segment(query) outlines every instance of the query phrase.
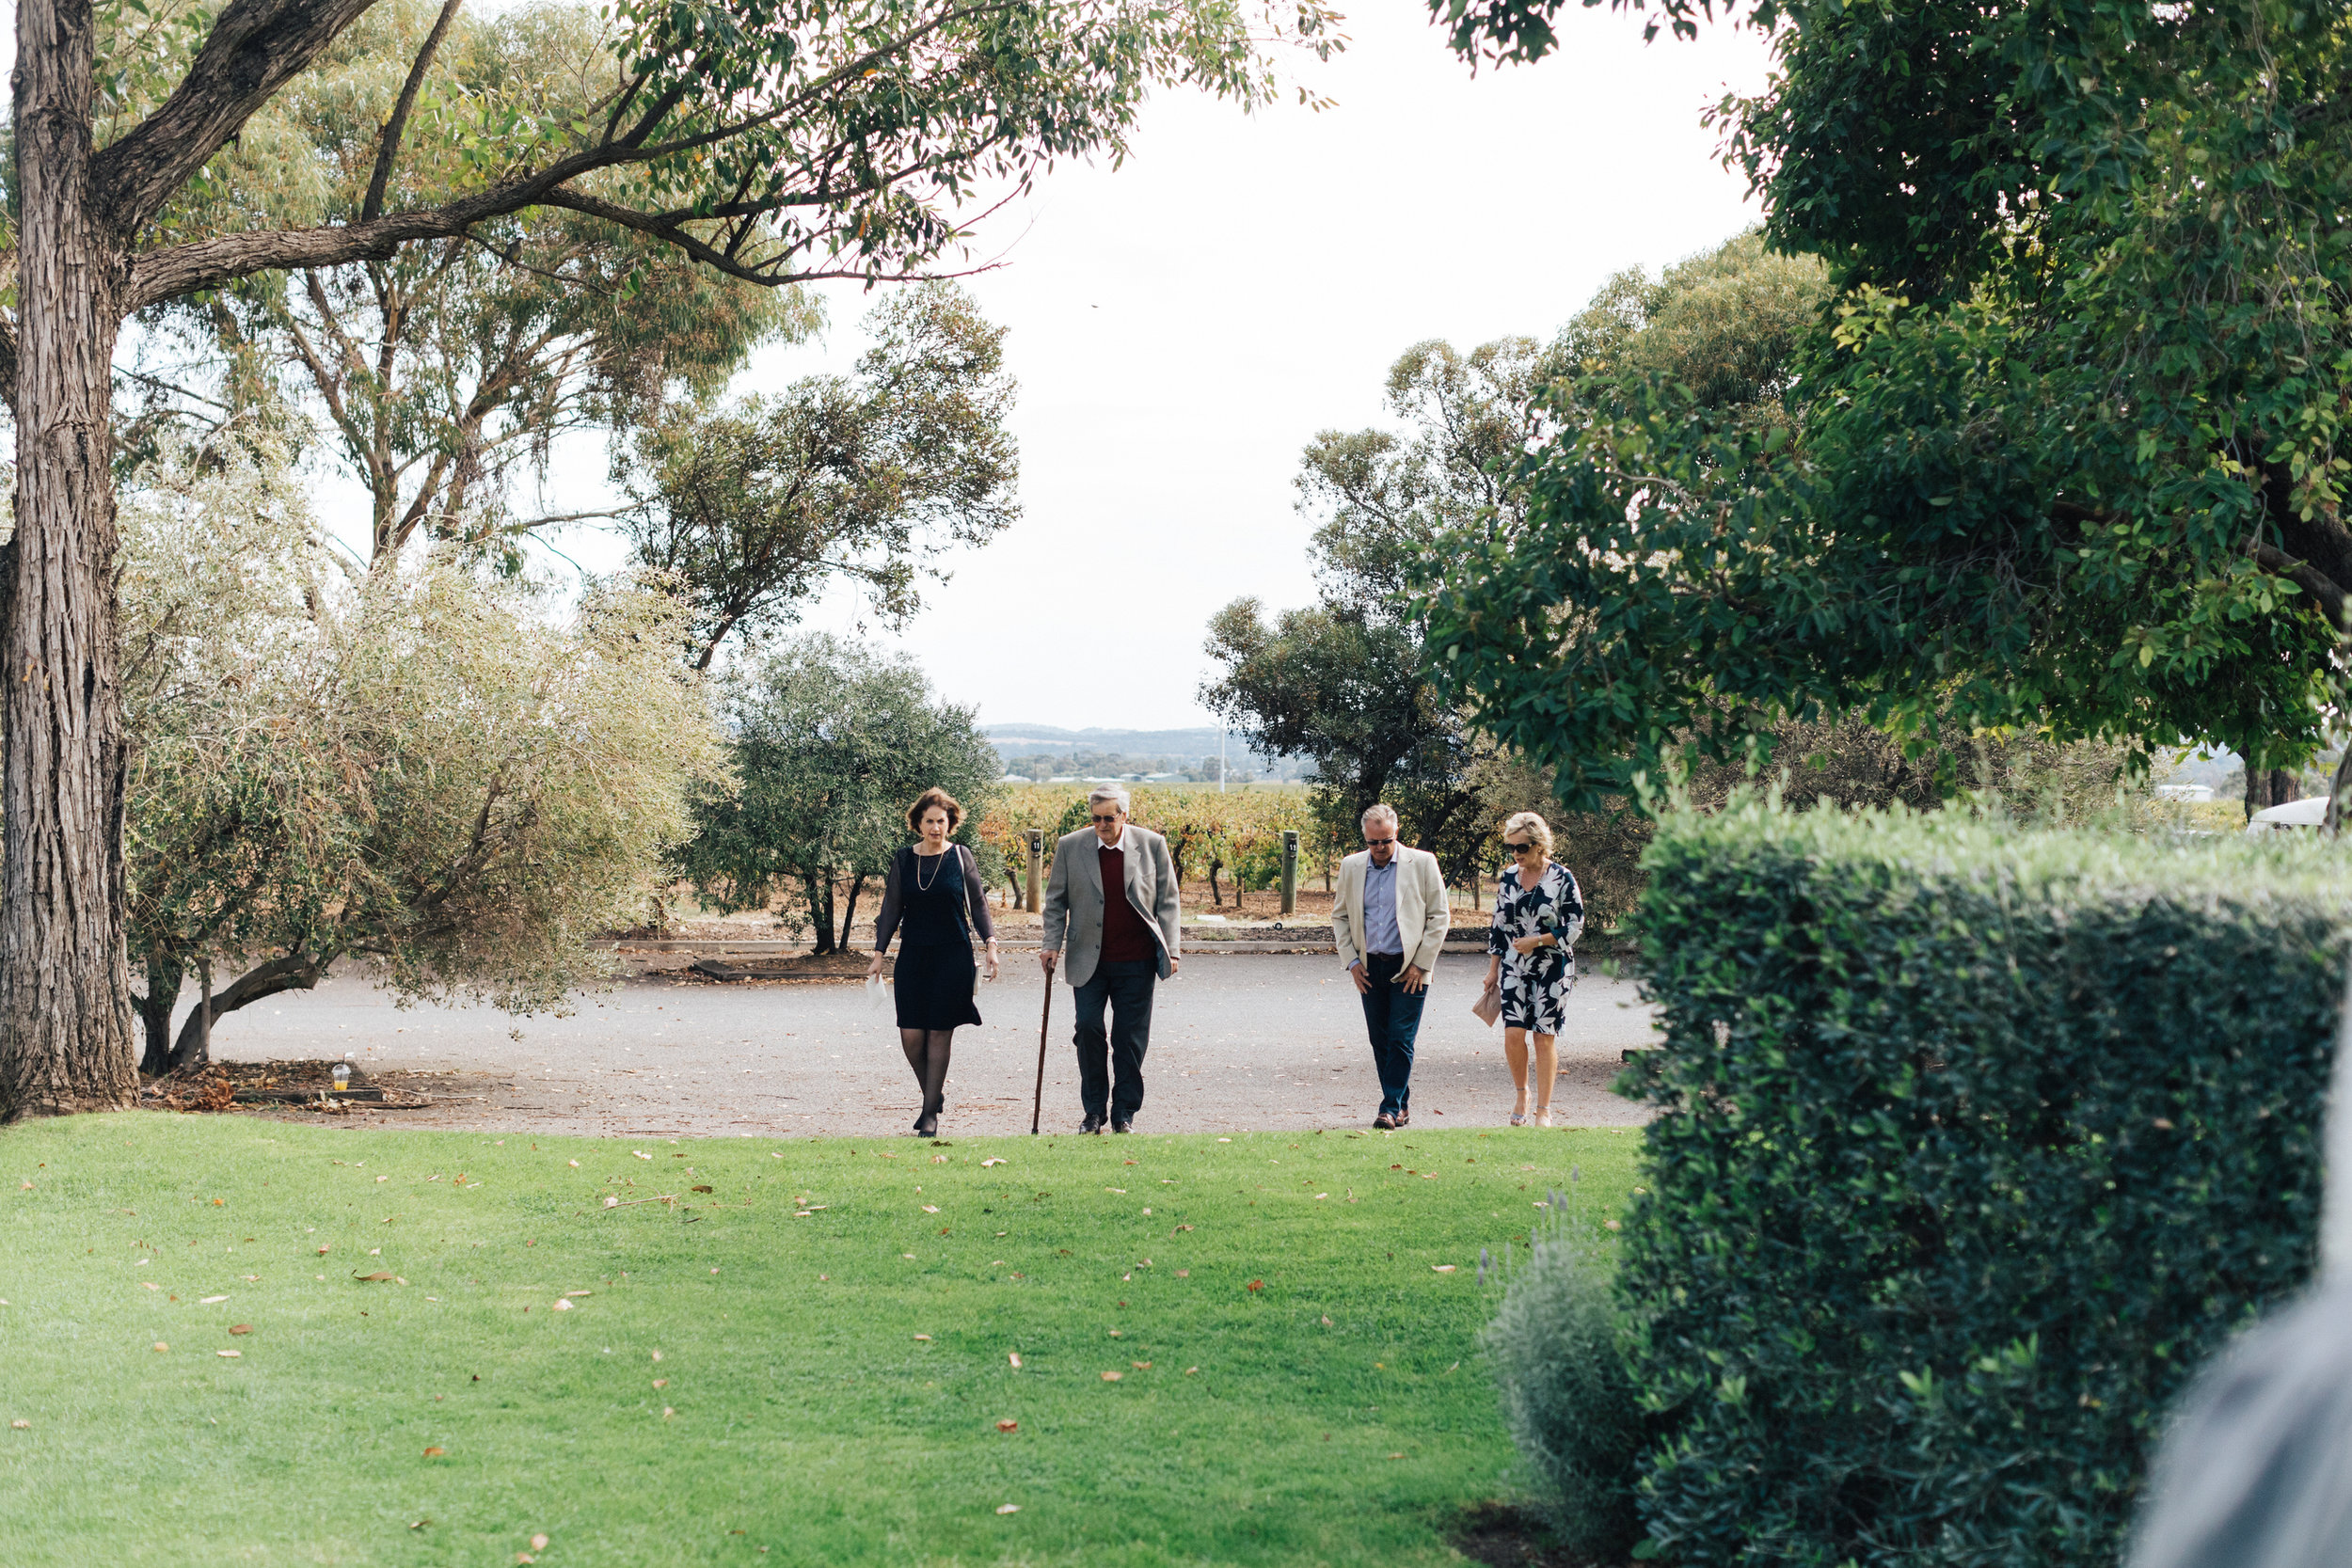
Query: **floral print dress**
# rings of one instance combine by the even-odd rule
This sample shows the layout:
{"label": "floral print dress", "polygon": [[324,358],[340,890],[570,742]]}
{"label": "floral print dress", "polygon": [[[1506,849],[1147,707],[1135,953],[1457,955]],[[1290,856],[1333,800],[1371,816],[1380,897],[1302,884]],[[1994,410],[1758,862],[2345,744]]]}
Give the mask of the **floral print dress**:
{"label": "floral print dress", "polygon": [[[1515,865],[1502,873],[1489,933],[1489,951],[1501,958],[1500,987],[1504,1026],[1556,1037],[1565,1019],[1565,1004],[1576,979],[1572,948],[1584,924],[1584,907],[1574,876],[1559,863],[1548,861],[1534,887],[1522,888],[1520,869]],[[1511,945],[1514,941],[1539,935],[1555,936],[1559,943],[1522,956]]]}

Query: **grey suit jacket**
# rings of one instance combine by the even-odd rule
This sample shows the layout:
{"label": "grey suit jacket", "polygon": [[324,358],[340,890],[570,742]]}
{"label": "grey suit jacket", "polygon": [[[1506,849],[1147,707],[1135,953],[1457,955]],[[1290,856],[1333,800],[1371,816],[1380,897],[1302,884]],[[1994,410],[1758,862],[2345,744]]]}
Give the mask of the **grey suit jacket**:
{"label": "grey suit jacket", "polygon": [[[1085,984],[1092,975],[1100,958],[1104,901],[1098,834],[1089,827],[1057,841],[1042,912],[1044,950],[1066,951],[1061,972],[1073,987]],[[1179,886],[1164,836],[1130,824],[1127,830],[1124,896],[1159,939],[1158,975],[1168,977],[1171,958],[1180,957]]]}

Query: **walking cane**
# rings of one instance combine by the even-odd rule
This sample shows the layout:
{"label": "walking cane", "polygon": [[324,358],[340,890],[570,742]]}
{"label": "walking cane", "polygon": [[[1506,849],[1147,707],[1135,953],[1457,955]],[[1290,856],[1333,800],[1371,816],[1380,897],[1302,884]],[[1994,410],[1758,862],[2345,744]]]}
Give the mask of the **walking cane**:
{"label": "walking cane", "polygon": [[1045,1064],[1047,1032],[1054,976],[1052,971],[1045,973],[1044,1002],[1041,1019],[1039,1061],[1036,1091],[1033,1106],[1032,1136],[1039,1134],[1041,1117],[1042,1082]]}

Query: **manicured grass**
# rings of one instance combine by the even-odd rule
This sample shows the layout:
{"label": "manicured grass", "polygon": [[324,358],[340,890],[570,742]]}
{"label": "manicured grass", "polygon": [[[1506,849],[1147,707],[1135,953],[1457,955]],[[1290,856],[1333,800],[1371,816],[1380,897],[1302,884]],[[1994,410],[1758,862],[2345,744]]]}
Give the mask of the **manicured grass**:
{"label": "manicured grass", "polygon": [[[1495,1299],[1476,1279],[1480,1248],[1521,1238],[1573,1164],[1586,1216],[1614,1214],[1633,1179],[1638,1132],[1525,1131],[874,1142],[753,1139],[616,1141],[346,1130],[236,1118],[131,1114],[0,1131],[0,1560],[8,1563],[510,1563],[542,1531],[541,1564],[757,1563],[1409,1564],[1460,1561],[1445,1543],[1463,1506],[1510,1492],[1513,1457],[1474,1339]],[[694,1206],[602,1207],[669,1193]]]}

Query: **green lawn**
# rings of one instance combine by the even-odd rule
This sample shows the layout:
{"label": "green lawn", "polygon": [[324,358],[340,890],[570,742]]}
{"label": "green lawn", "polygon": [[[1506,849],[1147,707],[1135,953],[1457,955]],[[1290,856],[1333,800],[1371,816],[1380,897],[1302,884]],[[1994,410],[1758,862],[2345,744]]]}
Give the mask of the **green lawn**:
{"label": "green lawn", "polygon": [[1477,1282],[1479,1249],[1524,1233],[1573,1164],[1586,1218],[1615,1213],[1632,1180],[1638,1132],[1547,1131],[900,1141],[592,1140],[349,1130],[239,1118],[130,1114],[0,1130],[0,1563],[510,1563],[542,1532],[541,1564],[761,1563],[1409,1564],[1461,1561],[1444,1543],[1464,1506],[1511,1492],[1512,1455],[1474,1338],[1494,1300]]}

